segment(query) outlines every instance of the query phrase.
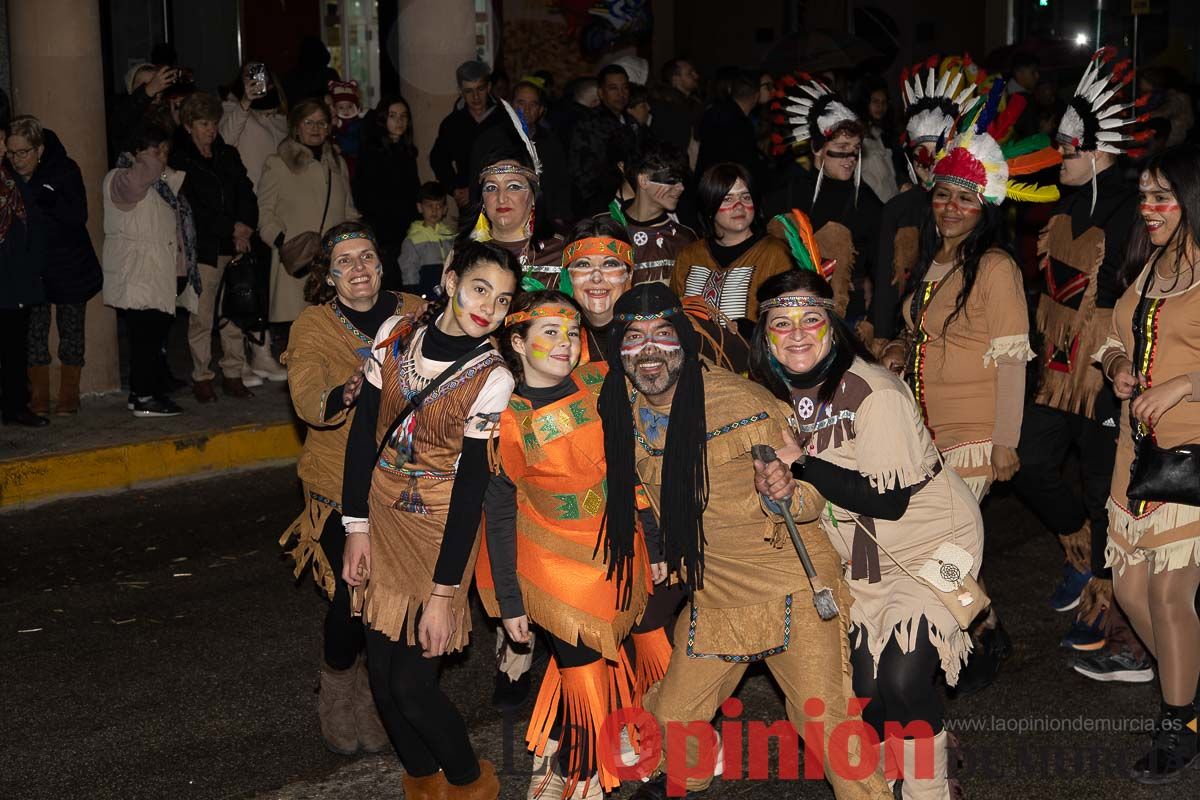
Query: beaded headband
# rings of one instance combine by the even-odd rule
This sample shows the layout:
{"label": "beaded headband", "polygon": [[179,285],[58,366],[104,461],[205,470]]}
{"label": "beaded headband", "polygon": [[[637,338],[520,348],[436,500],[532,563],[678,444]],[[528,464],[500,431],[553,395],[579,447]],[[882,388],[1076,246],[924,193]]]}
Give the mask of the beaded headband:
{"label": "beaded headband", "polygon": [[571,242],[564,248],[562,266],[566,267],[577,258],[590,255],[613,256],[632,268],[634,264],[634,251],[631,245],[609,237],[589,237]]}
{"label": "beaded headband", "polygon": [[567,306],[559,306],[543,305],[527,311],[518,312],[508,315],[503,322],[506,328],[539,318],[548,318],[561,317],[572,321],[579,322],[579,315],[577,311]]}
{"label": "beaded headband", "polygon": [[352,231],[339,234],[331,239],[325,248],[326,255],[331,253],[333,248],[339,243],[353,239],[361,238],[369,240],[372,244],[376,244],[374,237],[369,232],[361,231]]}
{"label": "beaded headband", "polygon": [[660,312],[645,314],[636,314],[622,313],[614,314],[615,319],[622,322],[645,321],[663,319],[670,317],[682,311],[682,308],[676,307],[670,307]]}
{"label": "beaded headband", "polygon": [[832,310],[836,307],[832,299],[808,296],[784,296],[767,300],[759,304],[759,314],[775,308],[801,308],[808,307]]}
{"label": "beaded headband", "polygon": [[538,183],[538,176],[536,172],[518,164],[501,163],[486,167],[479,173],[479,182],[482,184],[485,179],[490,176],[509,174],[517,174],[523,176],[532,183]]}

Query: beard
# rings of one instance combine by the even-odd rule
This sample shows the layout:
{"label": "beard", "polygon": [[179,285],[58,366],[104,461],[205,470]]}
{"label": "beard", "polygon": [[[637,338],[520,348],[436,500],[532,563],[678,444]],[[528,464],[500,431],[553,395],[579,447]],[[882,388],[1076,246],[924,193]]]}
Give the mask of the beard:
{"label": "beard", "polygon": [[[684,362],[684,354],[682,349],[669,353],[653,346],[649,346],[635,356],[622,356],[622,364],[631,382],[639,393],[649,396],[659,395],[671,389],[679,380]],[[665,367],[655,375],[644,375],[638,370],[648,362],[661,362]]]}

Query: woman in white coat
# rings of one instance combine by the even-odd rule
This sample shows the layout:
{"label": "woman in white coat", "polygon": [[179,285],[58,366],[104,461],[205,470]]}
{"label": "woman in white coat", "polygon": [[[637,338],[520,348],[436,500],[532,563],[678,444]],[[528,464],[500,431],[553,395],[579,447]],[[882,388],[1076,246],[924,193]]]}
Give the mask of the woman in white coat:
{"label": "woman in white coat", "polygon": [[272,246],[269,322],[290,324],[307,305],[303,295],[306,276],[292,277],[282,266],[279,251],[286,241],[302,233],[313,232],[319,234],[344,221],[358,218],[359,214],[353,203],[346,164],[328,141],[331,114],[322,102],[306,99],[289,112],[289,136],[280,145],[277,153],[267,158],[257,188],[259,208],[259,233],[264,242]]}
{"label": "woman in white coat", "polygon": [[132,153],[124,152],[102,182],[105,236],[101,258],[104,277],[103,296],[105,304],[116,309],[124,322],[130,345],[130,408],[137,417],[175,416],[183,410],[169,398],[169,377],[161,354],[172,326],[177,303],[195,313],[199,286],[195,232],[190,205],[179,192],[186,174],[167,167],[170,133],[147,121],[128,139]]}

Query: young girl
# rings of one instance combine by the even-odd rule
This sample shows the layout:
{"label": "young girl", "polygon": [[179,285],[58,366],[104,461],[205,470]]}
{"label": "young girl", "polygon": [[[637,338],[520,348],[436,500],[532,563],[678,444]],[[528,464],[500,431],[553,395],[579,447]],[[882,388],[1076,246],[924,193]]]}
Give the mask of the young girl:
{"label": "young girl", "polygon": [[372,689],[384,724],[405,769],[405,797],[486,800],[497,797],[499,786],[492,764],[477,759],[458,708],[437,686],[441,656],[464,648],[471,627],[467,599],[478,546],[483,494],[487,484],[487,444],[513,389],[513,378],[487,337],[498,328],[519,289],[520,266],[508,252],[492,244],[471,243],[457,251],[444,276],[442,284],[449,302],[432,304],[411,336],[398,317],[382,324],[371,349],[347,452],[343,496],[346,537],[343,578],[360,592]]}
{"label": "young girl", "polygon": [[[662,676],[671,651],[662,628],[670,609],[654,627],[633,627],[646,610],[651,571],[660,582],[666,576],[655,519],[647,506],[638,512],[646,542],[634,526],[621,526],[635,535],[621,542],[607,521],[603,430],[595,405],[607,369],[603,361],[579,365],[583,346],[580,308],[558,291],[538,291],[522,296],[507,319],[500,347],[519,383],[500,419],[498,457],[486,498],[488,574],[479,576],[480,594],[490,612],[503,618],[505,629],[514,641],[527,642],[531,620],[544,630],[553,654],[526,737],[538,756],[529,796],[572,796],[596,797],[619,786],[618,778],[603,767],[598,748],[606,745],[598,737],[605,719],[615,707],[636,704],[647,685]],[[632,629],[636,652],[633,671],[621,647]],[[557,746],[557,765],[549,764]]]}

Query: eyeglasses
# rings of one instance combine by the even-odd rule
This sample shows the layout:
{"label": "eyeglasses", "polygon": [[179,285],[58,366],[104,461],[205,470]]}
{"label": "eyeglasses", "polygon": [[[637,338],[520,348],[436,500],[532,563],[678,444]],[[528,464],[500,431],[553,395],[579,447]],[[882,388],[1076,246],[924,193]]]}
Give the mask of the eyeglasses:
{"label": "eyeglasses", "polygon": [[30,148],[16,149],[10,149],[6,151],[10,157],[23,160],[36,150],[36,147],[28,147]]}
{"label": "eyeglasses", "polygon": [[301,125],[305,128],[311,130],[324,130],[329,128],[329,122],[322,120],[302,120]]}

